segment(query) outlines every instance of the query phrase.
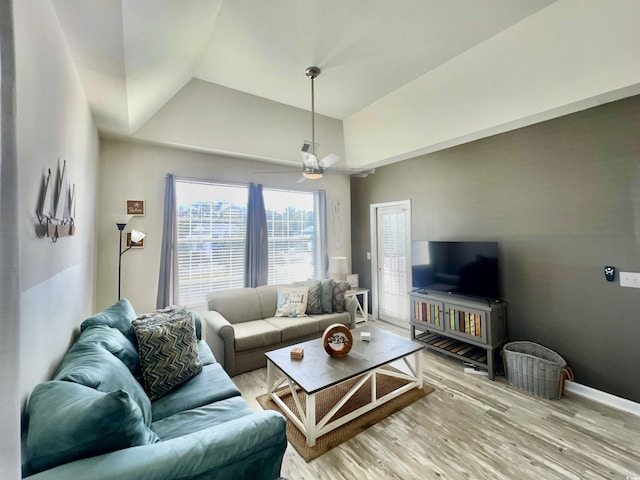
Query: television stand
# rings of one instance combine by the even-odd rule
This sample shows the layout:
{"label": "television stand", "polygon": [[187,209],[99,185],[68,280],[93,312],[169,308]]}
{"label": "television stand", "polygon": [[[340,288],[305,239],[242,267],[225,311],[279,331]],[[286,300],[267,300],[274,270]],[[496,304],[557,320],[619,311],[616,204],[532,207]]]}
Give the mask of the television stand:
{"label": "television stand", "polygon": [[491,380],[495,378],[496,355],[502,346],[507,342],[506,303],[442,293],[420,293],[416,291],[410,293],[411,327],[411,338],[425,344],[426,348],[436,351],[486,369]]}

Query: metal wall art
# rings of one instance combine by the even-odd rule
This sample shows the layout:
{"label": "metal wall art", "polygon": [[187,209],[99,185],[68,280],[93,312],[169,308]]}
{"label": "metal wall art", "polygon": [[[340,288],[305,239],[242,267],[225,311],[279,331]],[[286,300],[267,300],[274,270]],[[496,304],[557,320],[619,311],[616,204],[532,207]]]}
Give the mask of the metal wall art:
{"label": "metal wall art", "polygon": [[35,228],[38,238],[49,237],[55,243],[59,237],[74,235],[76,227],[75,223],[76,209],[76,193],[75,184],[70,184],[65,160],[61,169],[59,165],[55,176],[50,169],[45,173],[41,187],[36,211],[38,223]]}

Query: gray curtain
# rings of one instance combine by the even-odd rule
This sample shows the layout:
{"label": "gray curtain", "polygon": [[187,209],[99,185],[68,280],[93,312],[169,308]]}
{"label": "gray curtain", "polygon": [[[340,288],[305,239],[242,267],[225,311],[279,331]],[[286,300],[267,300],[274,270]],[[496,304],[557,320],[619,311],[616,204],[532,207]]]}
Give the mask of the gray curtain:
{"label": "gray curtain", "polygon": [[247,221],[246,246],[245,287],[255,287],[268,284],[268,237],[266,213],[264,202],[262,185],[258,184],[250,183],[249,187]]}
{"label": "gray curtain", "polygon": [[28,221],[30,217],[23,215],[20,219],[19,212],[17,143],[16,136],[16,76],[13,9],[13,1],[0,1],[0,224],[4,226],[0,231],[0,276],[2,284],[0,291],[0,310],[2,314],[2,332],[0,340],[0,423],[3,427],[3,432],[0,436],[0,462],[3,478],[20,478],[20,403],[19,394],[20,322],[20,275],[19,264],[20,258],[19,227],[20,221]]}
{"label": "gray curtain", "polygon": [[175,175],[171,174],[167,174],[166,178],[164,204],[164,218],[163,222],[160,267],[156,305],[159,309],[179,302],[178,293],[178,284],[176,277],[178,271],[177,262],[177,253],[175,249],[177,242],[176,215]]}

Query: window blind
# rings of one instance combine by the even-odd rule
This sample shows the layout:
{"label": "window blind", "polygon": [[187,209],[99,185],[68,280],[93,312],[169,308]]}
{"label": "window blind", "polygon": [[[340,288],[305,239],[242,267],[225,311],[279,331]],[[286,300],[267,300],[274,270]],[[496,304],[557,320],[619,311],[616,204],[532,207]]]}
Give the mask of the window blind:
{"label": "window blind", "polygon": [[197,183],[176,181],[177,200],[178,276],[180,299],[181,303],[201,302],[209,291],[215,290],[240,287],[244,287],[244,276],[247,206],[247,186]]}
{"label": "window blind", "polygon": [[269,267],[268,280],[269,284],[278,284],[317,278],[321,278],[321,259],[319,258],[317,246],[319,242],[318,216],[317,200],[318,192],[310,192],[292,191],[264,188],[263,192],[267,217],[269,256]]}
{"label": "window blind", "polygon": [[[176,179],[177,216],[176,220],[179,294],[181,304],[200,303],[210,291],[244,286],[246,231],[247,219],[248,186],[215,182]],[[276,284],[322,278],[324,253],[327,247],[323,243],[323,210],[320,199],[322,192],[293,191],[263,187],[268,233],[268,284]]]}

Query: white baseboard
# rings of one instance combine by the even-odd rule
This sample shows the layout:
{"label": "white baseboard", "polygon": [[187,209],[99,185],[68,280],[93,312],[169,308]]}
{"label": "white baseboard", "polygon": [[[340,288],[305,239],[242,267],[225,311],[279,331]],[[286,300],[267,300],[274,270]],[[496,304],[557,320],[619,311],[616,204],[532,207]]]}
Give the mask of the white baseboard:
{"label": "white baseboard", "polygon": [[590,387],[574,382],[567,381],[565,384],[565,391],[588,398],[592,400],[606,405],[635,415],[640,417],[640,404]]}

